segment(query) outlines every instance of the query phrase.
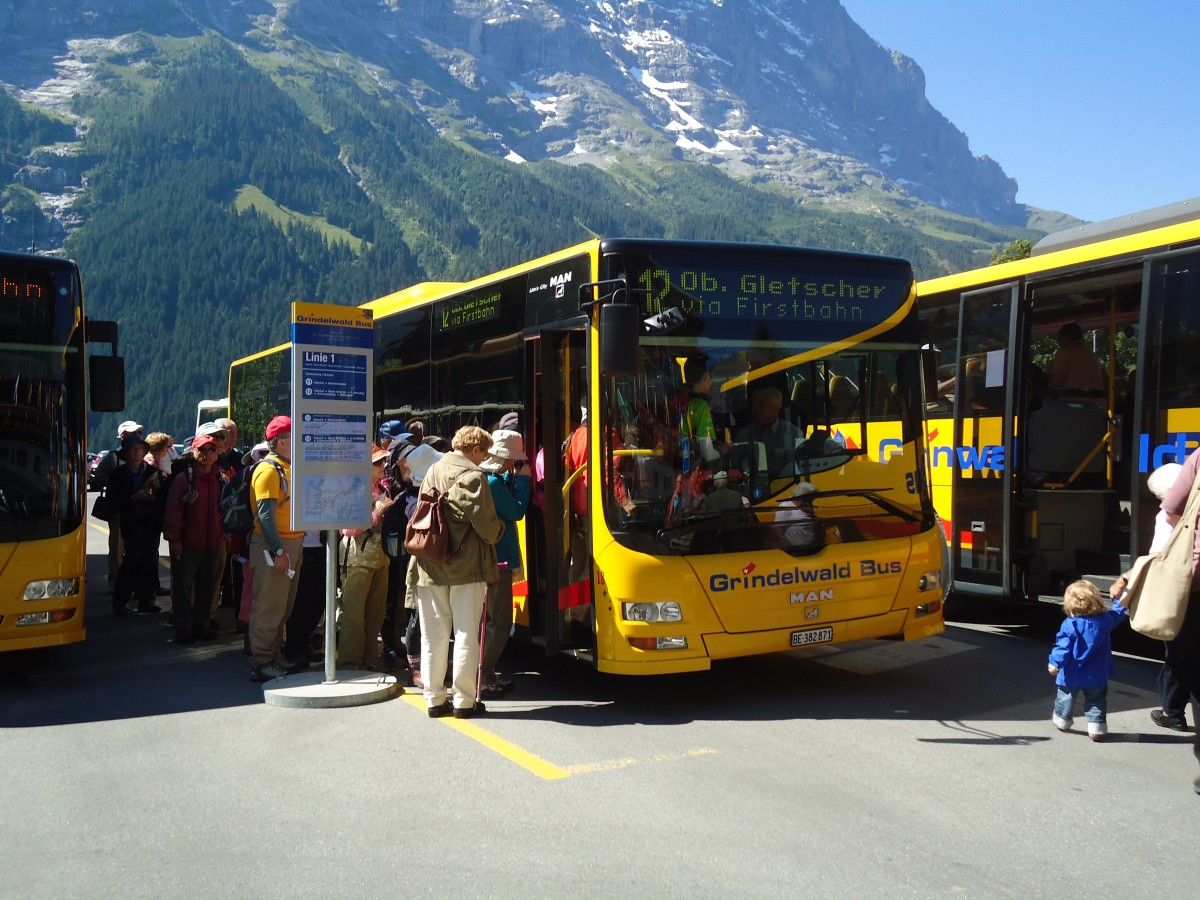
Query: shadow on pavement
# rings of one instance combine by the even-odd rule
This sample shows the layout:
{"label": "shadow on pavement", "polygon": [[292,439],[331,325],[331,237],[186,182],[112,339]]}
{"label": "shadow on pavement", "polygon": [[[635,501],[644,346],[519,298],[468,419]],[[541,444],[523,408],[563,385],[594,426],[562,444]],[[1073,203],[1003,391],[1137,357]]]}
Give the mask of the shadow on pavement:
{"label": "shadow on pavement", "polygon": [[[86,618],[88,634],[84,642],[54,648],[0,653],[0,728],[30,727],[142,717],[263,703],[261,685],[248,681],[248,662],[242,651],[242,637],[232,632],[233,610],[221,608],[222,628],[218,640],[181,647],[174,644],[167,614],[113,617],[105,577],[105,558],[89,555]],[[158,598],[164,611],[169,605],[169,598]]]}
{"label": "shadow on pavement", "polygon": [[[516,719],[543,720],[584,727],[683,724],[699,720],[742,721],[867,719],[935,721],[954,733],[946,741],[1005,744],[1041,741],[1055,691],[1045,663],[1061,614],[1051,608],[1030,615],[1013,610],[949,624],[945,634],[912,643],[874,641],[831,647],[820,647],[715,663],[709,672],[647,677],[598,675],[588,664],[564,658],[547,658],[540,649],[511,642],[500,667],[516,682],[516,691],[489,705],[488,720]],[[241,637],[232,632],[232,610],[221,609],[223,629],[217,642],[176,647],[165,615],[113,618],[104,577],[104,558],[89,557],[88,641],[45,651],[0,654],[0,729],[122,719],[263,704],[261,685],[249,681]],[[1110,712],[1156,707],[1156,661],[1122,656],[1110,692]],[[1039,722],[1033,737],[989,732],[986,722]],[[1187,741],[1192,736],[1156,734],[1154,739]]]}

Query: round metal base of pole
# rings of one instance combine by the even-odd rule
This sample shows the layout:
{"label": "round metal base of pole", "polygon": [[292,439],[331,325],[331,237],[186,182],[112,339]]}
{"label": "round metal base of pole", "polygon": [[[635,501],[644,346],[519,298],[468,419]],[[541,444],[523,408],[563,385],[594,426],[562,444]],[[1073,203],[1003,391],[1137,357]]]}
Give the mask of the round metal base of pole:
{"label": "round metal base of pole", "polygon": [[337,708],[367,705],[385,701],[404,694],[404,689],[394,676],[361,670],[340,670],[334,673],[334,680],[327,680],[325,671],[303,672],[274,679],[263,684],[264,701],[271,705],[296,708]]}

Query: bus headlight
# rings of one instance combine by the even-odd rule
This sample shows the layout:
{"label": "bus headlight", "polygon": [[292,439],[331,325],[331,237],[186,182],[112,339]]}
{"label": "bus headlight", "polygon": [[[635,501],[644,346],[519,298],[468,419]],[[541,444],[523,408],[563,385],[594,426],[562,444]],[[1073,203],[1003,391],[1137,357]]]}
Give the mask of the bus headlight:
{"label": "bus headlight", "polygon": [[647,651],[660,650],[679,650],[688,648],[687,638],[683,636],[668,636],[664,637],[627,637],[629,644],[636,649]]}
{"label": "bus headlight", "polygon": [[28,583],[25,589],[23,599],[27,601],[34,601],[73,596],[79,594],[79,579],[73,578],[71,579],[54,579],[37,581]]}
{"label": "bus headlight", "polygon": [[665,601],[663,602],[626,602],[622,604],[622,616],[626,621],[647,622],[682,622],[682,611],[677,601]]}

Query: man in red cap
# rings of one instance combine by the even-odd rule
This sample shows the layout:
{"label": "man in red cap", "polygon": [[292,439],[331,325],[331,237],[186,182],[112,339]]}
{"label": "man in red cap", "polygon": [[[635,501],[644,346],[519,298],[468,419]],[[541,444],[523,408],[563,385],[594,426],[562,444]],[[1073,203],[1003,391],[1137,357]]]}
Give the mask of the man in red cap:
{"label": "man in red cap", "polygon": [[251,663],[250,678],[255,681],[266,681],[287,674],[287,664],[282,655],[283,627],[291,612],[295,600],[298,581],[295,576],[303,561],[302,550],[303,531],[290,531],[290,498],[291,418],[277,415],[268,424],[264,435],[270,452],[254,470],[249,497],[256,514],[248,551],[253,576],[254,596],[249,631]]}
{"label": "man in red cap", "polygon": [[196,639],[211,640],[217,636],[210,623],[210,599],[218,583],[224,553],[225,539],[219,506],[222,484],[217,468],[218,443],[211,434],[195,437],[192,445],[193,471],[190,479],[184,474],[170,482],[164,513],[163,534],[168,544],[172,561],[172,608],[177,644],[188,644]]}

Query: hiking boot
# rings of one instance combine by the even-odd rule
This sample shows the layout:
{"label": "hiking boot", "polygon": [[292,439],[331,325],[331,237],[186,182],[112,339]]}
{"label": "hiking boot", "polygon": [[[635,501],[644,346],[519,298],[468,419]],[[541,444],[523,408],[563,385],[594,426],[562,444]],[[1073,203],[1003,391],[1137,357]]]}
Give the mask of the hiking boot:
{"label": "hiking boot", "polygon": [[1177,716],[1167,713],[1165,710],[1159,709],[1151,711],[1150,715],[1154,723],[1162,727],[1172,729],[1178,731],[1184,731],[1188,728],[1185,716],[1181,714]]}
{"label": "hiking boot", "polygon": [[490,680],[491,686],[495,687],[504,692],[511,691],[514,687],[514,682],[496,672]]}
{"label": "hiking boot", "polygon": [[264,682],[278,678],[283,677],[288,674],[284,668],[275,662],[259,666],[251,666],[249,676],[251,681],[258,682]]}
{"label": "hiking boot", "polygon": [[466,719],[471,718],[485,714],[486,709],[483,703],[478,701],[471,707],[454,708],[453,713],[455,719]]}
{"label": "hiking boot", "polygon": [[491,680],[483,684],[480,690],[479,695],[480,699],[490,700],[499,699],[505,695],[506,691],[502,686],[495,681]]}

